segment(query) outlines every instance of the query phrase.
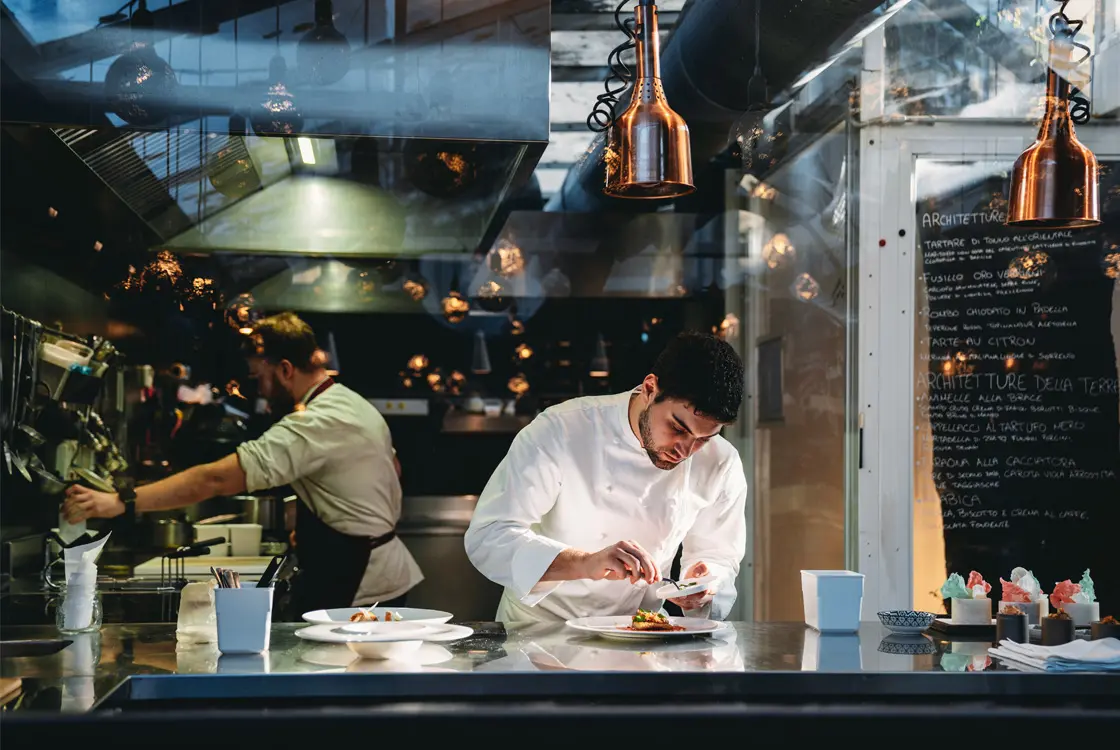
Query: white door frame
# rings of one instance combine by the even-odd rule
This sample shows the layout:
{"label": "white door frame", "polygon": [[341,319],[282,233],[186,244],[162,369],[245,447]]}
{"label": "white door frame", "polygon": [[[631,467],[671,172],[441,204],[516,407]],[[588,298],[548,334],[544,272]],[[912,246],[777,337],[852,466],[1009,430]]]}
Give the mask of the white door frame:
{"label": "white door frame", "polygon": [[[912,530],[914,439],[914,326],[916,229],[915,224],[915,165],[918,158],[1003,161],[1009,165],[1034,138],[1036,126],[1026,123],[972,123],[962,120],[928,124],[870,125],[861,130],[859,257],[859,405],[863,428],[862,466],[859,472],[859,571],[865,574],[864,612],[913,606]],[[1102,159],[1120,159],[1120,125],[1105,123],[1078,127],[1078,137]]]}

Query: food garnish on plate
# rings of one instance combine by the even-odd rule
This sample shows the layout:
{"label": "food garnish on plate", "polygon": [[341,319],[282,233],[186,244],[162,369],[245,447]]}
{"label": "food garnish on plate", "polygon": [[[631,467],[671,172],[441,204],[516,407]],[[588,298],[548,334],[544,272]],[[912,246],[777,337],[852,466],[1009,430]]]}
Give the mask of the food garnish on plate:
{"label": "food garnish on plate", "polygon": [[[376,613],[370,610],[359,609],[359,611],[350,616],[350,622],[373,622],[380,621]],[[404,619],[399,613],[387,610],[385,613],[383,622],[398,622]]]}
{"label": "food garnish on plate", "polygon": [[630,626],[621,628],[622,630],[653,632],[671,632],[686,630],[683,626],[673,625],[665,614],[639,609],[633,617]]}

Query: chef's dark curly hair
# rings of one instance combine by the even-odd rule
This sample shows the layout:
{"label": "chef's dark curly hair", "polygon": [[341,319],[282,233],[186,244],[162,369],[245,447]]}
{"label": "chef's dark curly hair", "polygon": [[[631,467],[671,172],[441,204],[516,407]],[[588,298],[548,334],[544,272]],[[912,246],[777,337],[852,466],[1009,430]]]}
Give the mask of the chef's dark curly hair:
{"label": "chef's dark curly hair", "polygon": [[298,369],[307,372],[312,371],[322,364],[318,358],[318,347],[315,335],[311,327],[292,312],[283,312],[260,320],[255,325],[251,334],[246,337],[245,350],[247,356],[261,357],[273,364],[287,360]]}
{"label": "chef's dark curly hair", "polygon": [[744,381],[744,366],[741,358],[728,343],[713,335],[696,332],[683,332],[672,340],[659,356],[651,372],[657,377],[659,391],[657,400],[674,399],[687,403],[699,414],[726,424],[735,422],[743,399]]}

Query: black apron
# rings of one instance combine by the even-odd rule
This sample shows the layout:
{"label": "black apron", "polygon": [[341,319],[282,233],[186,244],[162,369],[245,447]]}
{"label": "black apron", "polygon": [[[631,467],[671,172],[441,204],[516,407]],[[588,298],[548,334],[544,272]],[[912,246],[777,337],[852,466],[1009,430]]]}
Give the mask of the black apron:
{"label": "black apron", "polygon": [[[368,566],[371,551],[384,545],[396,537],[395,529],[378,537],[351,536],[338,531],[320,519],[304,499],[298,498],[296,529],[296,553],[300,570],[291,583],[291,607],[293,616],[298,618],[303,613],[319,609],[350,607]],[[329,377],[308,397],[307,404],[335,383]]]}

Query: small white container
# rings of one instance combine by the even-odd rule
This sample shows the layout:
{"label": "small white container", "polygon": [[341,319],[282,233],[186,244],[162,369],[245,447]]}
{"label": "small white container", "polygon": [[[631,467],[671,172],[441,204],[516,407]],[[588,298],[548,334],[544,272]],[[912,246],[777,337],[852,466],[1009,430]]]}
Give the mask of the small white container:
{"label": "small white container", "polygon": [[802,570],[801,575],[805,620],[806,624],[821,632],[856,632],[859,628],[861,614],[864,582],[864,574],[845,570]]}
{"label": "small white container", "polygon": [[256,557],[260,556],[262,529],[261,524],[229,524],[228,528],[230,547],[230,554],[234,557]]}
{"label": "small white container", "polygon": [[952,598],[950,612],[952,625],[980,625],[989,626],[993,624],[992,600],[988,598]]}
{"label": "small white container", "polygon": [[1100,621],[1100,611],[1099,602],[1093,602],[1091,603],[1065,603],[1061,605],[1061,609],[1067,613],[1073,621],[1075,628],[1088,628],[1091,622]]}
{"label": "small white container", "polygon": [[226,539],[225,543],[210,547],[209,557],[228,557],[230,554],[230,535],[229,526],[224,524],[204,524],[202,525],[194,524],[194,542],[220,537]]}
{"label": "small white container", "polygon": [[220,588],[215,590],[218,650],[224,654],[251,654],[269,650],[272,612],[272,588],[253,588]]}

